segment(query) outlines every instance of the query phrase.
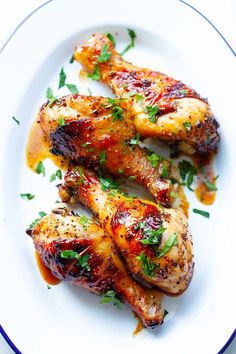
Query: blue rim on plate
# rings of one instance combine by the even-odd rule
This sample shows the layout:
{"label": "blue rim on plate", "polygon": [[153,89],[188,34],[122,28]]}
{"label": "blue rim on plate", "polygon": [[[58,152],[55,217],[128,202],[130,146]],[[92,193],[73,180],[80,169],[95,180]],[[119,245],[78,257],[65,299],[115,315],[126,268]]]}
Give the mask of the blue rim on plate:
{"label": "blue rim on plate", "polygon": [[[229,43],[226,39],[218,29],[207,17],[194,7],[188,3],[182,0],[176,0],[183,4],[187,6],[193,10],[209,23],[210,25],[218,34],[225,43],[234,56],[236,56],[236,53]],[[0,49],[0,55],[4,49],[14,35],[23,24],[35,13],[50,3],[54,1],[55,0],[48,0],[48,1],[38,7],[26,16],[16,27],[13,31]],[[22,354],[22,353],[16,346],[12,341],[4,330],[2,326],[0,324],[0,333],[13,351],[17,354]],[[228,340],[220,350],[217,354],[223,354],[232,342],[233,340],[236,336],[236,328],[230,336]]]}

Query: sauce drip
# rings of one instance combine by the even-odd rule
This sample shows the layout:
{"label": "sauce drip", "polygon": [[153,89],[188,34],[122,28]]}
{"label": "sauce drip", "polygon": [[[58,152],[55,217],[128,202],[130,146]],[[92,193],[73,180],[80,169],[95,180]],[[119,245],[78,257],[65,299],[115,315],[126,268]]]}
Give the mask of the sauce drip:
{"label": "sauce drip", "polygon": [[201,156],[194,156],[193,160],[199,171],[197,176],[196,181],[195,193],[199,201],[206,205],[211,205],[214,203],[216,196],[216,191],[212,191],[206,186],[205,182],[208,181],[212,183],[214,186],[216,183],[216,178],[213,166],[213,155],[208,155],[210,156],[199,157]]}
{"label": "sauce drip", "polygon": [[49,143],[45,137],[40,125],[36,120],[33,124],[30,131],[26,152],[26,160],[28,167],[35,171],[36,168],[39,162],[45,160],[46,158],[50,158],[58,167],[65,170],[68,166],[69,162],[67,159],[60,156],[53,155],[50,151],[50,147]]}
{"label": "sauce drip", "polygon": [[83,69],[81,69],[79,73],[79,78],[84,79],[86,79],[88,77],[88,73]]}
{"label": "sauce drip", "polygon": [[137,319],[137,323],[136,327],[133,332],[134,337],[135,336],[139,334],[144,328],[144,326],[142,322],[138,316],[134,313],[133,313],[135,318]]}
{"label": "sauce drip", "polygon": [[37,251],[35,251],[35,255],[37,264],[41,275],[47,284],[52,285],[56,285],[61,282],[60,281],[60,280],[54,276],[49,268],[44,264],[39,255]]}

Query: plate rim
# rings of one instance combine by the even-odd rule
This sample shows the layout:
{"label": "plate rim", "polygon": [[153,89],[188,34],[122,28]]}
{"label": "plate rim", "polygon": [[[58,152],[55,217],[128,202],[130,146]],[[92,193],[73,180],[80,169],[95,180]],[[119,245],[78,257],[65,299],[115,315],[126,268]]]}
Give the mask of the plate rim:
{"label": "plate rim", "polygon": [[[3,44],[0,48],[0,56],[8,44],[17,32],[24,24],[29,19],[36,13],[40,10],[56,0],[48,0],[37,7],[26,15],[17,25],[7,38]],[[206,21],[214,30],[220,37],[224,42],[235,58],[236,56],[236,52],[230,44],[225,37],[209,18],[207,17],[200,11],[195,7],[183,0],[175,0],[178,2],[183,4],[189,8],[194,11]],[[14,352],[16,354],[23,354],[17,347],[5,331],[0,323],[0,333],[9,346]],[[227,341],[222,347],[217,354],[223,354],[232,342],[236,336],[236,329],[234,329]]]}

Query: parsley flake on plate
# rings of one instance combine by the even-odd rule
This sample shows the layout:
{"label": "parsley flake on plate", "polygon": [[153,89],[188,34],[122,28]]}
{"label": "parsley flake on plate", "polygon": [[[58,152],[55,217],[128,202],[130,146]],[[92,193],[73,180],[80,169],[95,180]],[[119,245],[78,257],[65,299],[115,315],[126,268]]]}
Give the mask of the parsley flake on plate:
{"label": "parsley flake on plate", "polygon": [[58,89],[59,89],[64,86],[65,86],[66,79],[66,75],[64,71],[64,70],[63,66],[62,68],[59,75],[59,82]]}
{"label": "parsley flake on plate", "polygon": [[45,176],[45,168],[42,161],[40,161],[37,165],[35,171],[37,174],[43,174],[41,175]]}
{"label": "parsley flake on plate", "polygon": [[51,106],[56,100],[57,102],[57,97],[53,95],[53,92],[51,88],[49,86],[46,92],[46,96],[48,100],[48,105]]}
{"label": "parsley flake on plate", "polygon": [[130,42],[124,49],[121,53],[121,57],[122,56],[129,50],[135,46],[135,40],[137,37],[137,36],[134,30],[128,28],[127,30],[130,37]]}
{"label": "parsley flake on plate", "polygon": [[20,125],[20,121],[15,118],[13,115],[12,118],[18,125]]}
{"label": "parsley flake on plate", "polygon": [[210,213],[206,211],[201,210],[194,208],[193,211],[194,213],[198,214],[207,218],[210,218]]}
{"label": "parsley flake on plate", "polygon": [[29,193],[21,193],[20,195],[22,199],[31,200],[36,197],[34,196],[36,195],[33,195]]}
{"label": "parsley flake on plate", "polygon": [[55,173],[50,176],[50,182],[57,180],[55,179],[57,178],[61,180],[62,178],[62,172],[59,168]]}

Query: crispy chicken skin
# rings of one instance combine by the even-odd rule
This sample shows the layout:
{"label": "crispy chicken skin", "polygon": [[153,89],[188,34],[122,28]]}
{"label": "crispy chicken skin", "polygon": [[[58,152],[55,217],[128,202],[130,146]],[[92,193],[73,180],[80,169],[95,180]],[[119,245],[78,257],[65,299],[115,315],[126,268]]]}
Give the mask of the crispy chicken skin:
{"label": "crispy chicken skin", "polygon": [[[141,319],[145,327],[155,327],[163,322],[164,311],[161,305],[162,296],[157,290],[145,289],[134,280],[129,275],[117,252],[116,248],[110,237],[106,235],[102,228],[90,220],[86,227],[82,225],[80,216],[76,215],[65,208],[58,208],[40,220],[32,229],[28,231],[33,239],[34,245],[45,265],[50,268],[53,274],[61,280],[67,281],[74,286],[79,286],[95,294],[105,293],[109,290],[115,291],[116,296],[129,306]],[[61,252],[67,250],[71,250],[78,253],[80,256],[89,255],[87,262],[88,266],[84,267],[77,263],[77,259],[66,259],[61,256]]]}
{"label": "crispy chicken skin", "polygon": [[[207,153],[216,149],[219,139],[219,135],[217,129],[219,125],[213,116],[208,103],[206,99],[201,98],[195,91],[181,82],[173,79],[166,75],[159,72],[138,67],[124,60],[120,54],[115,50],[113,44],[105,35],[99,34],[95,34],[83,45],[79,45],[74,52],[74,58],[80,62],[85,70],[90,74],[92,74],[97,64],[100,71],[100,78],[102,82],[110,86],[117,97],[122,97],[128,99],[131,103],[133,110],[135,127],[140,134],[145,137],[156,137],[174,145],[180,150],[188,154],[198,153],[203,154]],[[105,43],[108,47],[108,52],[112,54],[106,62],[98,63],[98,58]],[[158,112],[152,123],[150,120],[149,107],[158,107]]]}
{"label": "crispy chicken skin", "polygon": [[[104,184],[104,180],[100,179],[92,172],[84,168],[78,168],[70,169],[65,177],[64,184],[60,186],[60,196],[63,201],[68,202],[80,202],[91,209],[97,216],[103,228],[112,238],[126,262],[128,269],[134,274],[148,282],[171,294],[180,294],[186,289],[192,277],[193,269],[193,258],[191,236],[188,229],[187,219],[184,214],[177,210],[171,209],[165,209],[149,201],[145,201],[138,198],[132,199],[127,196],[121,195],[119,191],[110,189],[110,191]],[[161,226],[165,228],[158,245],[158,250],[164,250],[171,237],[175,236],[176,240],[166,253],[162,256],[157,256],[157,245],[142,243],[148,232],[152,232],[160,229]]]}
{"label": "crispy chicken skin", "polygon": [[[131,103],[121,100],[115,101],[115,106],[107,98],[99,97],[82,96],[77,94],[63,97],[52,105],[47,104],[43,105],[39,113],[39,122],[47,138],[50,140],[51,152],[55,154],[62,155],[75,162],[97,170],[102,167],[114,175],[125,176],[129,178],[135,178],[136,182],[144,186],[149,190],[156,200],[166,207],[170,207],[174,202],[176,207],[183,209],[186,204],[186,200],[181,187],[178,183],[172,183],[169,179],[162,177],[163,168],[166,172],[166,177],[172,177],[172,181],[178,179],[177,170],[168,160],[160,159],[154,168],[148,158],[148,152],[135,143],[135,136],[136,132],[132,120],[129,107]],[[122,116],[117,116],[121,119],[114,119],[114,106],[116,110],[121,109]],[[63,124],[59,125],[60,119],[63,119]],[[132,137],[135,144],[132,144]]]}

